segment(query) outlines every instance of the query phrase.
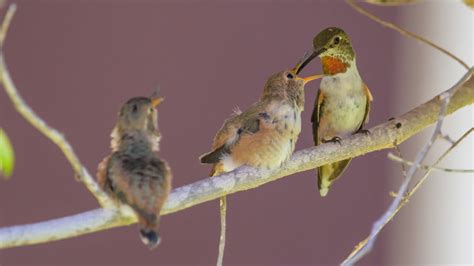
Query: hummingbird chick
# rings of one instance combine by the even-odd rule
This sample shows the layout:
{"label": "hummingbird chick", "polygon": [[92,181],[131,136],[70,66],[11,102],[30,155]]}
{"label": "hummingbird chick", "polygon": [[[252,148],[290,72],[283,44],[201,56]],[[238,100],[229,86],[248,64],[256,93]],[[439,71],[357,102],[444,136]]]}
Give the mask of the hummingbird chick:
{"label": "hummingbird chick", "polygon": [[97,177],[100,187],[113,199],[122,204],[126,204],[132,208],[138,217],[139,232],[141,240],[151,249],[155,248],[160,242],[160,236],[158,232],[160,220],[160,211],[171,190],[171,172],[167,163],[157,157],[156,153],[159,149],[159,143],[161,136],[158,131],[157,118],[158,114],[155,108],[164,98],[156,98],[136,97],[127,101],[122,107],[118,115],[117,123],[111,134],[111,142],[112,154],[103,159],[98,168]]}
{"label": "hummingbird chick", "polygon": [[294,150],[296,141],[301,130],[301,113],[304,107],[304,85],[308,82],[321,77],[317,75],[304,78],[297,76],[294,69],[273,74],[266,83],[260,100],[252,105],[246,110],[231,117],[225,121],[222,127],[215,136],[212,147],[212,151],[200,157],[201,163],[212,164],[211,176],[231,171],[240,166],[245,165],[255,167],[263,167],[269,169],[280,167],[290,156]]}
{"label": "hummingbird chick", "polygon": [[[343,30],[335,27],[330,27],[320,32],[313,40],[313,50],[305,55],[304,59],[295,68],[298,74],[314,57],[320,57],[324,74],[317,95],[311,120],[313,125],[313,138],[316,146],[327,142],[336,142],[341,143],[340,137],[360,132],[368,133],[362,128],[368,120],[371,102],[373,99],[371,93],[359,74],[356,64],[355,54],[348,36]],[[321,166],[317,169],[318,185],[321,196],[326,196],[333,183],[346,169],[351,159],[341,161]]]}
{"label": "hummingbird chick", "polygon": [[[235,114],[224,122],[222,127],[215,136],[212,146],[212,151],[200,157],[200,162],[213,165],[210,176],[214,176],[231,171],[243,165],[271,169],[279,167],[288,160],[294,150],[296,141],[301,130],[301,113],[304,107],[304,84],[321,76],[314,76],[303,78],[297,76],[295,70],[276,73],[267,80],[260,100],[252,105],[246,110]],[[218,265],[222,265],[223,254],[225,241],[225,224],[226,202],[224,195],[221,199],[221,232],[219,250]]]}

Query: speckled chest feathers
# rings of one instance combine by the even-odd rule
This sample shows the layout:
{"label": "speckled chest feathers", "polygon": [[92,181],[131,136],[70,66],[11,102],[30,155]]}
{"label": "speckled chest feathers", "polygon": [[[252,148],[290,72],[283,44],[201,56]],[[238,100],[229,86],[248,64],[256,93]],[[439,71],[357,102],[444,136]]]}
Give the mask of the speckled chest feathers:
{"label": "speckled chest feathers", "polygon": [[301,113],[304,107],[304,80],[289,72],[280,72],[270,77],[265,85],[263,93],[259,101],[254,104],[248,109],[240,114],[227,120],[220,132],[217,135],[214,148],[220,147],[220,140],[221,136],[233,136],[226,139],[224,146],[230,151],[219,158],[220,162],[216,168],[219,171],[230,171],[241,165],[247,165],[257,167],[264,167],[269,169],[278,167],[287,160],[288,160],[294,150],[296,141],[301,131]]}

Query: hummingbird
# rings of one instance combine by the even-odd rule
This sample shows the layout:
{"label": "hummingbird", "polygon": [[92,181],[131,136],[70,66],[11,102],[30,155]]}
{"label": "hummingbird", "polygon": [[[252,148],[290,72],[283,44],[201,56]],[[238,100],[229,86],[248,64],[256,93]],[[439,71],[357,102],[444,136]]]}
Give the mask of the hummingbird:
{"label": "hummingbird", "polygon": [[[362,127],[368,122],[371,103],[373,99],[371,92],[360,76],[356,63],[356,57],[348,35],[342,29],[334,27],[328,27],[314,37],[312,51],[308,52],[295,68],[298,74],[314,57],[320,57],[324,76],[321,80],[320,87],[317,94],[311,119],[312,123],[313,137],[315,146],[328,142],[336,142],[341,143],[341,137],[357,133],[370,133]],[[348,159],[318,167],[317,172],[319,190],[322,197],[326,196],[330,188],[336,179],[341,176],[352,159]]]}
{"label": "hummingbird", "polygon": [[[214,176],[231,171],[243,165],[268,169],[278,168],[289,159],[295,148],[296,142],[301,130],[301,113],[304,108],[304,87],[306,83],[321,77],[318,75],[302,78],[296,75],[296,69],[275,73],[269,78],[264,86],[263,92],[259,100],[243,112],[239,111],[225,121],[223,125],[216,135],[212,145],[212,151],[201,156],[199,162],[213,165],[209,176]],[[224,228],[225,224],[226,201],[225,196],[220,199],[221,213],[221,234],[219,252],[218,265],[222,265],[225,234]]]}
{"label": "hummingbird", "polygon": [[308,82],[320,78],[322,75],[316,75],[305,78],[298,77],[295,69],[276,73],[269,78],[264,86],[263,92],[259,100],[243,112],[239,111],[225,121],[222,127],[215,136],[212,146],[212,151],[201,156],[200,162],[213,165],[210,175],[212,176],[231,171],[242,165],[272,169],[278,167],[288,159],[294,150],[296,141],[301,130],[301,113],[304,108],[304,85]]}
{"label": "hummingbird", "polygon": [[121,108],[118,114],[117,123],[111,132],[111,144],[112,154],[104,158],[98,167],[97,177],[100,187],[116,202],[130,206],[138,216],[139,234],[142,242],[151,249],[155,248],[160,242],[160,236],[158,230],[160,222],[160,211],[170,192],[172,175],[167,162],[157,157],[161,135],[158,130],[157,113],[156,107],[163,101],[162,97],[149,98],[145,97],[135,97],[127,101]]}

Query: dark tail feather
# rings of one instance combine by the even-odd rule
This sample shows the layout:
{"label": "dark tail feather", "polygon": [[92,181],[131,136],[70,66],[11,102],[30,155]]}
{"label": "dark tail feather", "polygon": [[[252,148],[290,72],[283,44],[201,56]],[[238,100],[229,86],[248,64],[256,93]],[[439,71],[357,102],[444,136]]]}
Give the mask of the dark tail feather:
{"label": "dark tail feather", "polygon": [[[151,249],[156,248],[159,244],[161,240],[160,236],[158,232],[159,222],[159,216],[153,213],[149,213],[142,209],[137,206],[138,205],[132,204],[134,205],[130,205],[136,213],[138,217],[138,224],[140,229],[139,234],[141,241]],[[158,211],[157,213],[159,213],[159,209]]]}
{"label": "dark tail feather", "polygon": [[218,163],[225,154],[229,154],[229,148],[224,145],[222,145],[222,146],[208,153],[204,154],[199,158],[201,163],[212,164]]}
{"label": "dark tail feather", "polygon": [[158,232],[151,229],[140,229],[139,236],[140,234],[140,238],[144,244],[148,246],[150,249],[154,249],[155,248],[160,244],[161,240],[161,238]]}

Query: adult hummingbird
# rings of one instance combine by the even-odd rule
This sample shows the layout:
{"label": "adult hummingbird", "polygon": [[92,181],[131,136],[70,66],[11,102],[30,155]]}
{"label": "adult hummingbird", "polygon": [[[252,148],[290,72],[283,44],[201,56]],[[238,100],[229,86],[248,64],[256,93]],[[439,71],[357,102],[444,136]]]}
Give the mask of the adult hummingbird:
{"label": "adult hummingbird", "polygon": [[[200,157],[200,162],[213,165],[210,176],[214,176],[231,171],[243,165],[272,169],[280,167],[293,153],[298,136],[301,130],[301,113],[304,108],[304,85],[308,82],[321,77],[317,75],[303,78],[296,75],[296,69],[275,73],[269,78],[264,86],[263,92],[259,100],[243,112],[239,111],[225,121],[222,127],[215,136],[212,146],[212,151]],[[225,218],[226,208],[225,197],[221,197],[221,239],[219,249],[218,265],[222,265],[222,260],[225,238]]]}
{"label": "adult hummingbird", "polygon": [[161,138],[157,124],[157,112],[156,107],[164,98],[157,98],[136,97],[129,100],[121,107],[116,125],[111,134],[111,142],[112,154],[103,159],[98,168],[97,177],[99,185],[110,197],[123,204],[129,205],[134,211],[138,218],[140,240],[151,249],[156,247],[160,241],[158,230],[160,222],[160,211],[171,190],[171,172],[167,163],[158,157],[156,153],[159,149],[159,142]]}
{"label": "adult hummingbird", "polygon": [[[306,53],[304,58],[295,68],[298,74],[314,57],[320,57],[324,74],[317,95],[311,120],[313,127],[313,137],[315,145],[328,142],[340,142],[340,137],[360,132],[369,133],[362,128],[368,120],[372,96],[370,91],[362,79],[356,65],[356,57],[348,36],[341,28],[331,27],[322,31],[313,38],[313,51]],[[318,185],[321,196],[325,197],[333,183],[346,169],[351,159],[341,161],[321,166],[317,169]]]}

